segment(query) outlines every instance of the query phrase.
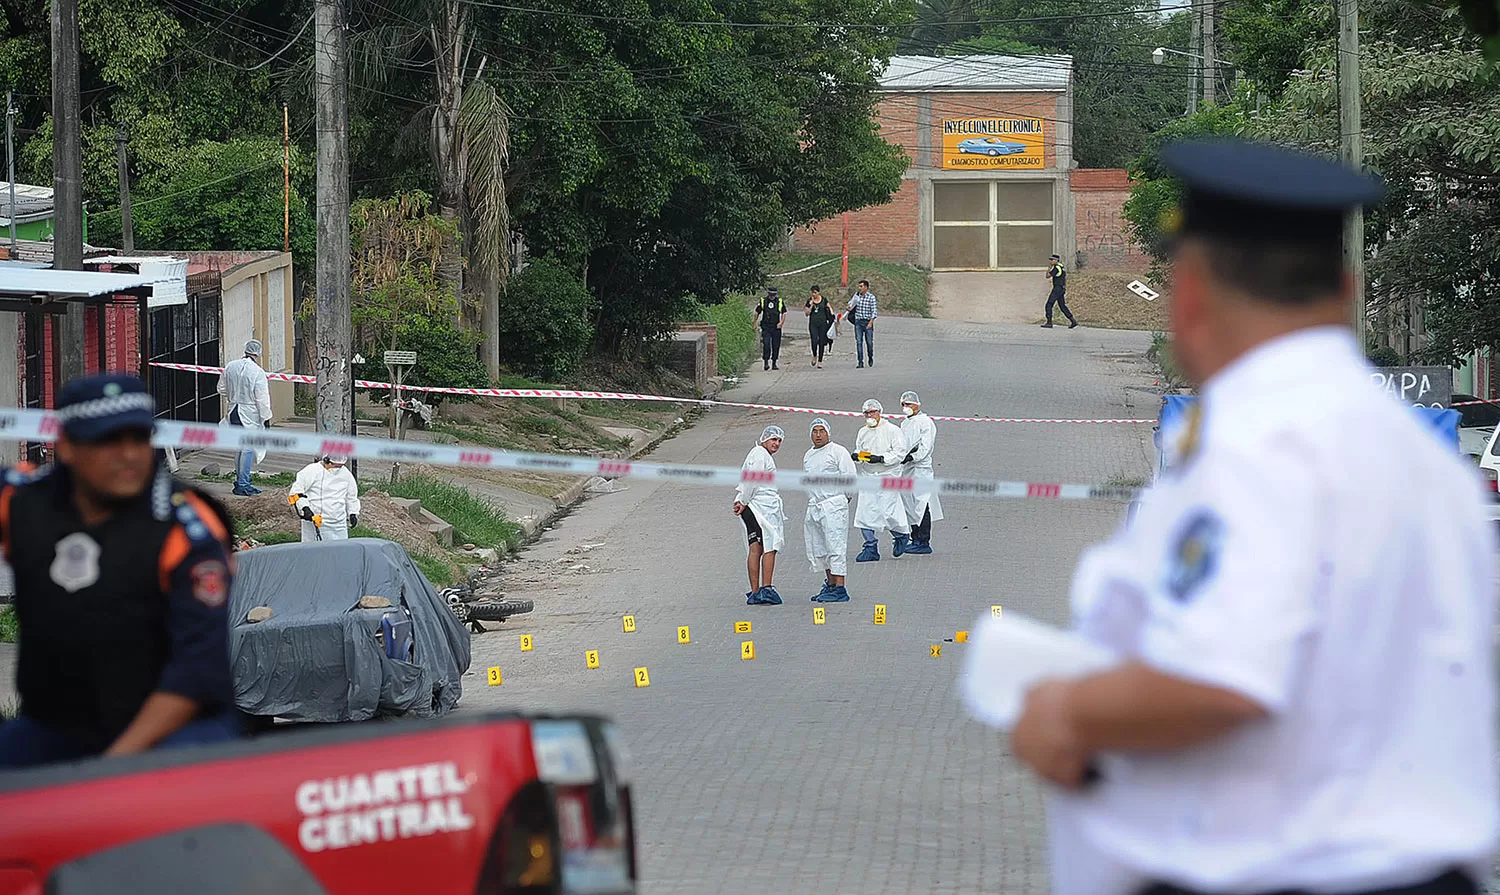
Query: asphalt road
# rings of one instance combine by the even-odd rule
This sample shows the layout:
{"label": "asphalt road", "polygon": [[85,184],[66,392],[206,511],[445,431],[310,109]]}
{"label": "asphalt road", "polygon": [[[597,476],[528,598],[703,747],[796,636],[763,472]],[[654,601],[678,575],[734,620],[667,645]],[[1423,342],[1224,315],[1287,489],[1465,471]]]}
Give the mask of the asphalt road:
{"label": "asphalt road", "polygon": [[[460,711],[511,708],[596,711],[618,718],[631,752],[645,893],[953,892],[1041,893],[1046,887],[1042,794],[1008,755],[1001,737],[965,719],[954,684],[963,645],[943,642],[994,605],[1062,622],[1070,571],[1082,547],[1106,535],[1124,513],[1121,503],[951,499],[933,534],[934,555],[892,558],[886,541],[879,564],[850,565],[851,603],[829,606],[826,625],[814,626],[810,596],[820,584],[801,547],[805,497],[785,494],[789,530],[775,581],[786,605],[747,608],[742,529],[731,513],[732,491],[624,480],[620,492],[593,497],[525,554],[508,576],[507,593],[537,600],[536,612],[474,640],[473,674]],[[914,388],[933,414],[1084,418],[1155,417],[1144,333],[882,319],[878,335],[878,367],[856,370],[847,333],[821,371],[809,368],[803,340],[786,345],[781,373],[752,372],[733,399],[854,409],[872,395],[896,412],[901,391]],[[1056,482],[1143,482],[1150,472],[1150,425],[940,424],[937,475]],[[651,459],[738,466],[768,421],[789,432],[777,464],[800,468],[811,417],[788,413],[713,411]],[[835,421],[835,439],[851,445],[858,421]],[[485,668],[500,665],[504,684],[486,687]],[[633,686],[638,665],[649,670],[650,687]],[[886,625],[873,625],[875,603],[888,606]],[[585,650],[599,650],[600,669],[585,668]],[[741,660],[741,641],[754,640],[756,658]],[[534,635],[535,651],[519,651],[521,633]],[[622,633],[624,614],[635,615],[637,631]],[[691,643],[677,644],[679,625],[690,626]],[[736,621],[753,622],[750,636],[734,633]]]}

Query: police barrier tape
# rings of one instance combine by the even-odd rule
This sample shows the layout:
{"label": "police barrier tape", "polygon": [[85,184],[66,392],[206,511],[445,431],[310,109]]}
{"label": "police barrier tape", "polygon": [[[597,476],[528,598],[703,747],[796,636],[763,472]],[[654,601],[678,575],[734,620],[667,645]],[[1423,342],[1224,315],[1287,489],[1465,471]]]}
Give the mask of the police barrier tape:
{"label": "police barrier tape", "polygon": [[[825,416],[862,417],[863,412],[808,408],[790,406],[628,393],[554,389],[466,388],[403,385],[401,391],[447,394],[477,397],[620,400],[627,400],[800,413]],[[1155,423],[1155,419],[1063,419],[930,416],[935,421],[952,422],[1080,424],[1120,424]],[[221,367],[154,362],[150,366],[172,370],[216,375],[222,373]],[[315,377],[299,374],[267,373],[268,379],[315,385]],[[355,388],[387,390],[393,388],[391,383],[356,379]]]}
{"label": "police barrier tape", "polygon": [[[524,470],[609,478],[642,478],[705,485],[734,486],[746,482],[802,491],[937,493],[943,495],[1021,499],[1106,500],[1129,501],[1138,491],[1127,487],[1009,481],[966,481],[894,477],[823,475],[790,470],[773,472],[693,465],[677,465],[493,450],[474,446],[438,445],[362,437],[331,436],[281,429],[256,429],[226,425],[207,425],[159,420],[152,441],[158,447],[259,451],[308,455],[341,454],[356,458],[459,467]],[[59,429],[57,416],[49,411],[0,409],[0,439],[54,441]]]}

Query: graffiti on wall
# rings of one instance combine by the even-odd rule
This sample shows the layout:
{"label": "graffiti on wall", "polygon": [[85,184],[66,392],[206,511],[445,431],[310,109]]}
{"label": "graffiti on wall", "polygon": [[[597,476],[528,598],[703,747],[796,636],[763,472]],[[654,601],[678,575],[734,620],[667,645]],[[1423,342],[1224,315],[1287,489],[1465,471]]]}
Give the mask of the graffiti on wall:
{"label": "graffiti on wall", "polygon": [[1088,264],[1090,259],[1097,265],[1120,264],[1140,256],[1139,250],[1126,234],[1125,222],[1118,208],[1092,208],[1084,210],[1084,218],[1079,229],[1079,239],[1080,267]]}

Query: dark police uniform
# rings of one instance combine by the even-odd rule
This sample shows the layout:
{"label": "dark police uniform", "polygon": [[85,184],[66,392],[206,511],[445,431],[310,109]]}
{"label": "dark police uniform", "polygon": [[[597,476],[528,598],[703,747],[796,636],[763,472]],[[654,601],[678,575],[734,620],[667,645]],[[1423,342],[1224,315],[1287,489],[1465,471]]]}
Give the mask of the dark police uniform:
{"label": "dark police uniform", "polygon": [[1070,329],[1078,325],[1067,305],[1065,299],[1067,273],[1060,260],[1053,258],[1050,263],[1046,276],[1051,282],[1051,290],[1045,306],[1046,327],[1052,326],[1053,308],[1055,304],[1070,322]]}
{"label": "dark police uniform", "polygon": [[61,465],[30,474],[6,470],[0,489],[0,543],[14,572],[20,638],[17,679],[22,714],[0,728],[0,768],[82,758],[104,751],[127,729],[153,691],[165,691],[199,703],[199,716],[158,745],[175,745],[228,739],[240,733],[230,672],[227,606],[232,567],[228,513],[211,498],[174,479],[160,461],[146,492],[99,525],[86,526],[74,504],[70,471]]}
{"label": "dark police uniform", "polygon": [[766,370],[778,365],[782,336],[782,330],[779,325],[787,309],[784,301],[780,298],[776,289],[772,288],[760,302],[757,308],[757,313],[760,317],[763,355],[763,362]]}

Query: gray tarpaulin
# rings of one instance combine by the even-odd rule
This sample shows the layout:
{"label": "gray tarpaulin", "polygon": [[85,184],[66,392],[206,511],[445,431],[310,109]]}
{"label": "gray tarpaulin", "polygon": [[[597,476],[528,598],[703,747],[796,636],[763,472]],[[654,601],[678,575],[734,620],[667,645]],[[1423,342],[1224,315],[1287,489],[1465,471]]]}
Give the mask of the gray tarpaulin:
{"label": "gray tarpaulin", "polygon": [[[469,634],[398,544],[376,538],[266,546],[236,554],[237,567],[230,598],[231,652],[238,708],[252,714],[318,722],[360,720],[387,714],[442,715],[454,707],[461,694],[461,675],[470,667]],[[376,636],[382,615],[404,607],[410,610],[415,644],[415,665],[387,657]],[[359,609],[362,596],[381,596],[391,600],[392,609]],[[271,608],[273,617],[257,624],[246,621],[247,613],[258,605]]]}

